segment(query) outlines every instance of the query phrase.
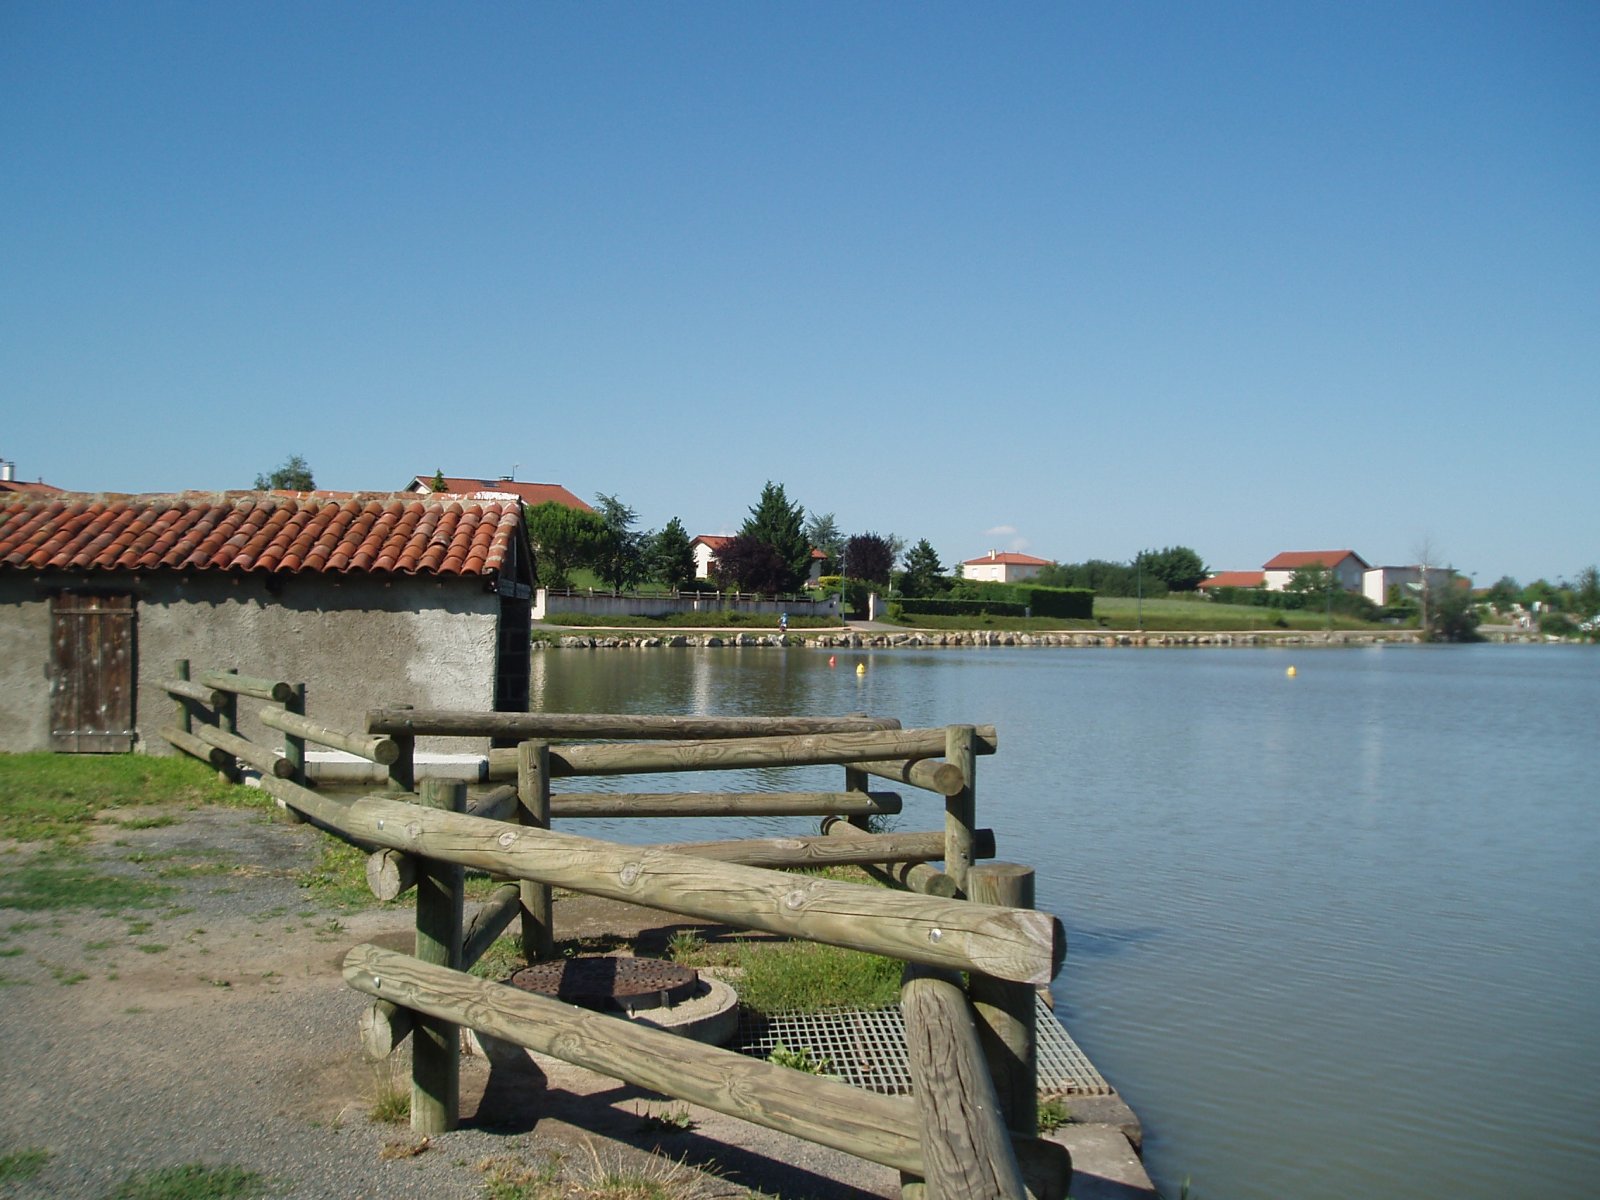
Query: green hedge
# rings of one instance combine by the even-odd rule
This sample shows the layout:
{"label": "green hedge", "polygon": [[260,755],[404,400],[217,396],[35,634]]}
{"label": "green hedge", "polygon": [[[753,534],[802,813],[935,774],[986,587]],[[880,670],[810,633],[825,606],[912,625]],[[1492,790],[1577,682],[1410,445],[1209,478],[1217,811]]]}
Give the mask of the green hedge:
{"label": "green hedge", "polygon": [[1093,618],[1094,590],[1085,588],[1060,588],[1022,585],[1013,585],[1013,590],[1030,611],[1031,616],[1089,620]]}
{"label": "green hedge", "polygon": [[1026,605],[1016,602],[996,600],[971,600],[906,598],[898,603],[904,615],[974,616],[987,614],[996,616],[1019,617],[1026,615]]}

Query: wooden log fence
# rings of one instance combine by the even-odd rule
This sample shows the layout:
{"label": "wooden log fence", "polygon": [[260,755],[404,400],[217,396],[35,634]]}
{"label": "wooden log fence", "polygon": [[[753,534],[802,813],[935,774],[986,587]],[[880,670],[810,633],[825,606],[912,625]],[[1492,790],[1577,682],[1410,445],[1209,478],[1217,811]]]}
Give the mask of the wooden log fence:
{"label": "wooden log fence", "polygon": [[[1066,945],[1060,921],[1033,909],[1031,870],[994,862],[994,831],[976,827],[976,759],[999,749],[992,725],[905,730],[892,718],[739,718],[483,713],[390,706],[372,709],[361,734],[332,728],[306,717],[304,687],[220,670],[194,673],[180,660],[167,684],[178,718],[163,734],[179,749],[220,766],[242,762],[262,770],[261,786],[289,812],[369,850],[368,884],[381,899],[416,891],[417,937],[413,956],[358,945],[344,962],[349,985],[374,999],[360,1018],[363,1048],[381,1058],[413,1036],[413,1128],[428,1134],[457,1124],[459,1027],[552,1054],[627,1082],[789,1132],[902,1171],[905,1195],[1062,1198],[1071,1169],[1064,1147],[1036,1139],[1034,992],[1058,972]],[[520,916],[524,954],[531,963],[554,953],[549,896],[555,886],[732,926],[886,955],[908,963],[902,1000],[913,1080],[911,1097],[881,1096],[479,979],[466,973]],[[820,835],[627,846],[553,831],[552,819],[579,817],[824,815]],[[551,792],[556,778],[817,765],[844,767],[843,791],[649,793]],[[466,802],[464,785],[417,779],[414,749],[417,736],[485,737],[519,744],[489,751],[489,779],[509,781]],[[390,791],[347,800],[305,787],[305,745],[337,748],[386,767]],[[944,828],[933,832],[874,832],[874,820],[904,810],[900,793],[868,790],[869,776],[921,789],[943,798]],[[259,722],[286,737],[282,756],[237,735],[236,697],[266,699]],[[461,880],[466,867],[506,880],[464,921]],[[835,864],[857,864],[888,889],[784,872]],[[573,743],[559,739],[614,739],[617,744]]]}

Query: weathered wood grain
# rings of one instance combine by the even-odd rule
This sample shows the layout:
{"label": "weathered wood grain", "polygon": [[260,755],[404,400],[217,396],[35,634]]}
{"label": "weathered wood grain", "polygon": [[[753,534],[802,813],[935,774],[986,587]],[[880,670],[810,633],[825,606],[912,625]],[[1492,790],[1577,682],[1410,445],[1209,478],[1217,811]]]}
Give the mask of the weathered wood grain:
{"label": "weathered wood grain", "polygon": [[378,708],[367,712],[368,733],[508,738],[522,740],[591,739],[703,739],[899,729],[899,719],[858,716],[828,717],[726,717],[605,714],[493,713],[477,711],[399,708]]}
{"label": "weathered wood grain", "polygon": [[835,792],[747,793],[702,792],[686,793],[555,793],[550,797],[553,817],[783,816],[861,815],[891,815],[901,813],[904,803],[898,793],[884,791],[870,792]]}
{"label": "weathered wood grain", "polygon": [[271,794],[362,839],[426,857],[444,858],[506,877],[535,881],[738,926],[818,941],[933,965],[980,971],[1021,982],[1046,983],[1056,974],[1066,940],[1059,921],[1048,914],[954,901],[811,877],[800,877],[682,854],[626,846],[427,809],[374,795],[344,804],[280,780],[262,781]]}
{"label": "weathered wood grain", "polygon": [[1026,1194],[1022,1176],[958,978],[911,968],[901,989],[901,1007],[905,1022],[908,1060],[917,1106],[927,1200],[965,1200],[972,1197],[1024,1200]]}
{"label": "weathered wood grain", "polygon": [[229,693],[282,703],[292,694],[292,685],[287,682],[241,675],[230,671],[207,670],[199,673],[193,677],[200,684]]}
{"label": "weathered wood grain", "polygon": [[965,787],[965,779],[959,767],[946,762],[929,759],[910,761],[872,761],[855,763],[855,767],[869,775],[907,784],[945,796],[956,794]]}
{"label": "weathered wood grain", "polygon": [[235,734],[213,726],[202,724],[194,728],[194,736],[206,743],[222,750],[236,759],[261,771],[265,775],[287,780],[293,773],[293,766],[270,749],[259,745]]}
{"label": "weathered wood grain", "polygon": [[391,764],[399,758],[399,747],[392,738],[353,733],[324,726],[281,708],[268,707],[259,710],[258,715],[263,724],[278,731],[349,753],[381,765]]}

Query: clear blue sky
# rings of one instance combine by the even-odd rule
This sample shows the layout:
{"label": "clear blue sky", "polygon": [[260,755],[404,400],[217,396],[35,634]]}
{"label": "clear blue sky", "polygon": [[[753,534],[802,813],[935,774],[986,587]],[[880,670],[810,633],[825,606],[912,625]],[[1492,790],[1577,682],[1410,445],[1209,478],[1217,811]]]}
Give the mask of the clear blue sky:
{"label": "clear blue sky", "polygon": [[1409,562],[1423,540],[1478,580],[1570,576],[1600,558],[1595,446],[1600,404],[1600,5],[1577,3],[716,4],[73,3],[6,0],[0,15],[0,447],[22,477],[90,491],[239,488],[299,452],[328,489],[397,488],[415,473],[503,475],[620,495],[653,528],[677,514],[692,533],[733,531],[768,478],[845,529],[928,538],[948,564],[998,546],[1069,562],[1187,543],[1216,568],[1251,569],[1282,549],[1353,548],[1374,565]]}

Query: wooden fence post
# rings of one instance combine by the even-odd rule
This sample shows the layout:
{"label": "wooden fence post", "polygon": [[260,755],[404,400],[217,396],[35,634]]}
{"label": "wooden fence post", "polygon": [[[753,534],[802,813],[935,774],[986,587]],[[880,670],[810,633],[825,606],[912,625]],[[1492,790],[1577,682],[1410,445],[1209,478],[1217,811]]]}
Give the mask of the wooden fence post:
{"label": "wooden fence post", "polygon": [[[411,1122],[414,1132],[433,1135],[455,1129],[459,1116],[459,1029],[454,1023],[418,1013],[414,1019]],[[458,864],[425,858],[418,863],[415,957],[422,962],[459,969],[462,961],[463,870]],[[419,802],[425,806],[459,812],[465,808],[465,783],[431,779],[425,780]]]}
{"label": "wooden fence post", "polygon": [[[192,733],[192,715],[189,704],[183,697],[177,697],[176,702],[176,726],[182,733]],[[190,678],[190,663],[188,659],[177,659],[174,665],[175,677],[179,680],[187,682]]]}
{"label": "wooden fence post", "polygon": [[[415,771],[415,736],[410,734],[397,734],[392,737],[399,749],[399,754],[395,762],[387,765],[389,791],[408,792],[414,791],[416,786]],[[410,709],[411,705],[397,705],[390,706],[399,709]]]}
{"label": "wooden fence post", "polygon": [[968,874],[973,861],[972,842],[975,819],[975,776],[977,753],[977,732],[973,725],[951,725],[946,730],[946,761],[961,770],[964,785],[960,791],[946,797],[946,842],[945,873],[952,877],[965,896],[968,886]]}
{"label": "wooden fence post", "polygon": [[[219,692],[221,700],[217,708],[217,727],[224,733],[237,736],[238,728],[237,716],[238,706],[238,694],[230,690],[223,690]],[[226,782],[235,783],[239,782],[239,771],[237,763],[231,763],[228,767],[218,770],[218,777]],[[237,667],[225,669],[227,674],[237,674]]]}
{"label": "wooden fence post", "polygon": [[[542,741],[523,741],[518,746],[517,820],[521,825],[550,829],[550,792],[549,743]],[[521,880],[521,937],[524,956],[529,964],[554,958],[552,893],[550,886]]]}
{"label": "wooden fence post", "polygon": [[[294,771],[291,780],[302,786],[307,786],[307,763],[306,741],[303,737],[285,732],[284,737],[284,756]],[[291,695],[284,703],[285,711],[304,718],[306,710],[306,687],[303,682],[294,685]],[[282,810],[294,823],[300,823],[301,818],[291,807]]]}
{"label": "wooden fence post", "polygon": [[[980,1040],[1008,1128],[1032,1136],[1037,1128],[1036,994],[1032,985],[1014,983],[972,971],[968,989],[976,1016]],[[975,865],[970,872],[969,898],[975,902],[1015,908],[1035,907],[1034,869],[1019,864],[990,862]]]}

